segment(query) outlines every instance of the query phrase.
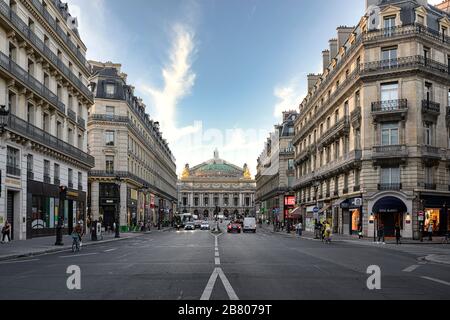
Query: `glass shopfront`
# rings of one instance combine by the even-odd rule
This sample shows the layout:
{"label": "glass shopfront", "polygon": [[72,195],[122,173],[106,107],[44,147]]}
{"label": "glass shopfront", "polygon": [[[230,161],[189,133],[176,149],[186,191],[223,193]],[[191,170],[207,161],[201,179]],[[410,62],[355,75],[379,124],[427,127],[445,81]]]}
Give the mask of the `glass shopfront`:
{"label": "glass shopfront", "polygon": [[433,234],[437,236],[445,235],[450,229],[450,197],[445,197],[423,195],[421,198],[421,207],[425,209],[421,210],[425,213],[425,218],[423,227],[423,231],[427,232],[431,223],[433,230]]}
{"label": "glass shopfront", "polygon": [[351,211],[351,230],[352,234],[356,234],[359,232],[360,226],[362,223],[362,218],[360,209],[354,209],[349,211]]}
{"label": "glass shopfront", "polygon": [[424,229],[427,233],[429,229],[430,224],[432,226],[433,230],[433,234],[438,234],[441,229],[441,219],[440,221],[441,215],[441,209],[437,208],[433,208],[435,209],[426,209],[425,212],[425,220]]}

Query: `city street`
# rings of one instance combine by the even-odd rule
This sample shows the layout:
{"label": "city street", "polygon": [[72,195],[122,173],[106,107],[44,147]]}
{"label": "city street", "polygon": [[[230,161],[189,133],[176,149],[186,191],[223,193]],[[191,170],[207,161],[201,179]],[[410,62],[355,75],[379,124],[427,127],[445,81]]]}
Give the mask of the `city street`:
{"label": "city street", "polygon": [[[420,246],[419,250],[393,250],[385,246],[369,246],[340,241],[327,245],[319,241],[300,239],[273,233],[259,228],[257,234],[222,234],[216,238],[213,234],[207,231],[183,231],[157,232],[118,242],[83,248],[80,253],[63,252],[10,261],[0,262],[0,281],[4,289],[0,293],[0,299],[96,299],[207,300],[227,300],[231,299],[252,300],[350,299],[447,299],[450,292],[450,266],[423,262],[419,258],[430,251],[436,252],[449,250],[444,247]],[[74,264],[81,268],[81,290],[68,290],[66,284],[67,279],[66,268]],[[381,290],[369,291],[365,283],[369,276],[366,272],[371,264],[381,267]]]}

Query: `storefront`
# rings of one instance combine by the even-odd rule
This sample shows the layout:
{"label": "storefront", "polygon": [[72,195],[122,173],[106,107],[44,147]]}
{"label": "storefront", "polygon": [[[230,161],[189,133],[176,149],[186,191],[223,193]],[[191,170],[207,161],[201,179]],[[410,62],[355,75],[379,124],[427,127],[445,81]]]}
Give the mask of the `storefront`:
{"label": "storefront", "polygon": [[285,196],[284,199],[284,220],[287,224],[288,222],[292,224],[294,223],[294,218],[291,214],[295,207],[296,201],[296,200],[295,196]]}
{"label": "storefront", "polygon": [[309,232],[314,232],[315,224],[315,219],[318,217],[315,217],[314,210],[315,206],[308,206],[307,208],[306,206],[305,225],[305,230]]}
{"label": "storefront", "polygon": [[119,213],[120,207],[120,197],[119,186],[113,183],[101,183],[99,186],[99,217],[102,223],[106,230],[114,230],[114,223],[116,222],[116,218]]}
{"label": "storefront", "polygon": [[127,213],[127,226],[130,228],[137,226],[138,222],[138,192],[137,190],[132,188],[128,188],[128,192]]}
{"label": "storefront", "polygon": [[54,185],[50,185],[39,182],[32,181],[28,181],[27,200],[27,239],[55,235],[60,213],[64,215],[63,224],[63,233],[70,234],[78,221],[83,221],[83,224],[86,225],[86,193],[69,189],[67,193],[66,201],[61,203],[60,198],[59,187]]}
{"label": "storefront", "polygon": [[433,229],[433,234],[437,236],[445,235],[450,229],[450,198],[446,197],[432,196],[421,196],[421,202],[424,209],[423,211],[425,215],[424,220],[424,231],[428,232],[430,224]]}
{"label": "storefront", "polygon": [[364,215],[363,217],[362,198],[357,196],[356,198],[351,198],[347,199],[340,203],[340,207],[342,211],[342,216],[340,220],[342,222],[341,229],[343,234],[350,235],[357,235],[362,227],[363,223]]}
{"label": "storefront", "polygon": [[395,237],[395,227],[398,225],[403,230],[405,226],[404,220],[407,214],[407,207],[405,203],[401,200],[395,197],[387,196],[377,201],[373,207],[372,211],[375,216],[375,226],[376,230],[383,228],[385,237]]}

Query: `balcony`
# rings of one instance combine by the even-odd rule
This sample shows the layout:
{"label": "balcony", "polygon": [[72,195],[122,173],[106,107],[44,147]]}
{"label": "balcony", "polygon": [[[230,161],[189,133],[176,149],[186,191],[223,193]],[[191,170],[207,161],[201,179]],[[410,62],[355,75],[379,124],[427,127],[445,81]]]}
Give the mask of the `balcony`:
{"label": "balcony", "polygon": [[73,182],[68,182],[68,187],[69,189],[73,189]]}
{"label": "balcony", "polygon": [[353,191],[354,192],[360,192],[361,191],[361,187],[359,184],[358,186],[354,186]]}
{"label": "balcony", "polygon": [[63,156],[72,158],[82,163],[86,166],[92,168],[95,166],[95,160],[93,157],[72,145],[65,142],[48,133],[13,115],[8,116],[7,130],[15,133],[37,143],[62,154]]}
{"label": "balcony", "polygon": [[93,114],[89,116],[88,121],[93,121],[120,122],[128,123],[129,122],[129,118],[126,116],[120,116],[101,114]]}
{"label": "balcony", "polygon": [[[86,69],[89,70],[89,64],[86,59],[82,53],[72,41],[71,41],[67,35],[58,24],[56,20],[49,14],[47,10],[42,4],[39,0],[31,0],[31,2],[38,12],[42,15],[44,19],[51,27],[61,38],[63,41]],[[53,3],[57,10],[59,9],[59,5],[58,1],[52,0]]]}
{"label": "balcony", "polygon": [[381,183],[383,184],[378,184],[378,190],[381,191],[400,191],[402,188],[402,184],[400,183]]}
{"label": "balcony", "polygon": [[345,195],[349,193],[349,188],[344,188],[343,191],[344,196]]}
{"label": "balcony", "polygon": [[297,164],[301,164],[302,163],[309,159],[310,155],[309,148],[306,148],[302,150],[295,159]]}
{"label": "balcony", "polygon": [[422,103],[422,114],[424,115],[428,115],[436,117],[440,115],[440,104],[436,102],[428,100],[423,100]]}
{"label": "balcony", "polygon": [[295,150],[293,147],[289,147],[291,148],[285,148],[280,150],[280,155],[290,155],[294,154]]}
{"label": "balcony", "polygon": [[44,174],[43,180],[45,184],[51,184],[51,180],[50,175],[48,175]]}
{"label": "balcony", "polygon": [[86,123],[84,119],[79,116],[78,115],[77,122],[78,126],[84,130],[86,129]]}
{"label": "balcony", "polygon": [[61,183],[60,179],[55,177],[54,180],[54,185],[59,187],[60,185],[61,187]]}
{"label": "balcony", "polygon": [[421,152],[422,158],[435,160],[439,160],[442,158],[441,151],[439,147],[427,146],[423,146],[419,149],[421,149]]}
{"label": "balcony", "polygon": [[34,180],[34,172],[30,171],[27,171],[27,180]]}
{"label": "balcony", "polygon": [[82,184],[78,184],[78,191],[83,191],[83,185]]}
{"label": "balcony", "polygon": [[356,128],[360,128],[361,124],[361,110],[362,110],[361,106],[357,106],[354,111],[351,112],[350,117],[351,122],[353,127]]}
{"label": "balcony", "polygon": [[322,166],[315,171],[314,177],[320,179],[324,179],[332,176],[336,174],[344,172],[354,167],[355,163],[360,161],[362,158],[362,150],[356,150],[346,154],[346,155],[337,160],[328,163]]}
{"label": "balcony", "polygon": [[329,129],[325,132],[323,136],[320,138],[319,147],[328,145],[340,137],[350,132],[350,120],[348,116],[347,116],[345,117],[344,117],[336,123]]}
{"label": "balcony", "polygon": [[[93,100],[93,94],[82,82],[62,61],[56,54],[52,52],[50,48],[46,46],[44,42],[39,38],[15,12],[11,10],[9,6],[4,2],[0,2],[0,14],[13,25],[20,33],[19,33],[23,38],[28,40],[37,48],[41,55],[42,55],[52,62],[55,67],[69,80],[91,100]],[[86,69],[89,70],[90,68],[85,58],[81,55],[85,62]],[[39,3],[37,0],[32,1]]]}
{"label": "balcony", "polygon": [[419,183],[418,186],[420,188],[422,188],[426,190],[437,190],[437,184],[431,183]]}
{"label": "balcony", "polygon": [[378,101],[372,103],[372,115],[376,121],[378,120],[391,121],[389,120],[395,121],[399,121],[405,118],[407,114],[408,110],[408,106],[407,99],[396,99],[398,100]]}
{"label": "balcony", "polygon": [[417,72],[417,70],[429,73],[447,80],[450,78],[448,66],[434,60],[426,58],[423,56],[417,55],[415,56],[410,56],[394,59],[369,62],[362,65],[361,72],[361,78],[373,78],[373,80],[389,77],[397,73],[406,71]]}
{"label": "balcony", "polygon": [[394,162],[396,163],[401,162],[405,162],[409,154],[406,145],[388,145],[384,146],[377,146],[373,147],[372,158],[375,163],[384,162]]}
{"label": "balcony", "polygon": [[[8,73],[12,74],[13,78],[23,83],[23,85],[29,88],[37,94],[37,95],[42,97],[48,101],[48,103],[52,105],[60,111],[60,112],[65,113],[65,105],[59,101],[57,96],[46,87],[39,81],[33,77],[25,70],[12,60],[6,55],[2,52],[0,52],[0,67],[7,71]],[[0,1],[1,4],[5,2]]]}
{"label": "balcony", "polygon": [[73,110],[69,109],[68,110],[68,114],[67,114],[69,119],[75,123],[77,122],[77,119],[76,114]]}
{"label": "balcony", "polygon": [[7,165],[7,174],[12,176],[19,177],[21,176],[21,172],[20,168],[19,168],[15,166],[11,166]]}

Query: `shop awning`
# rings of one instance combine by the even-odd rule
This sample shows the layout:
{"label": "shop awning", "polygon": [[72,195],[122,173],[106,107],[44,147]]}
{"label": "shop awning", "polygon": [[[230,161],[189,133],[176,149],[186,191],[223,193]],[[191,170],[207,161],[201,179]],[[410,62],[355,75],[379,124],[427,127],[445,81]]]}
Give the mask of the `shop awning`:
{"label": "shop awning", "polygon": [[328,205],[322,208],[319,212],[319,214],[322,214],[327,211],[331,208],[331,204],[329,205]]}
{"label": "shop awning", "polygon": [[300,217],[301,215],[301,207],[296,207],[298,208],[293,209],[290,214],[289,214],[291,218],[295,219]]}
{"label": "shop awning", "polygon": [[407,208],[404,202],[401,200],[395,197],[385,197],[377,201],[373,207],[373,213],[378,214],[378,213],[382,214],[387,213],[405,213],[407,212]]}

